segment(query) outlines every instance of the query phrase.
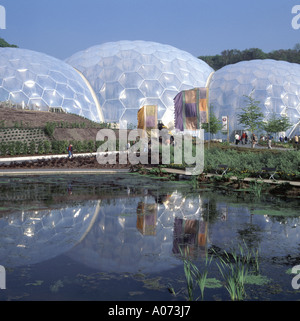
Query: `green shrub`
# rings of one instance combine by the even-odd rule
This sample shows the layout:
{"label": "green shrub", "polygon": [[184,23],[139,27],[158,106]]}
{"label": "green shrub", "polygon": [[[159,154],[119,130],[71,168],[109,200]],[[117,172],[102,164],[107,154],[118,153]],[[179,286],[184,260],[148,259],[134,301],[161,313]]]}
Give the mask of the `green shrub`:
{"label": "green shrub", "polygon": [[45,154],[49,154],[51,150],[51,143],[48,141],[46,140],[43,142],[44,146],[44,152]]}
{"label": "green shrub", "polygon": [[38,143],[37,150],[38,154],[44,154],[44,142],[43,141],[39,141]]}
{"label": "green shrub", "polygon": [[0,144],[0,152],[1,156],[5,156],[7,153],[7,143],[6,143],[2,141]]}
{"label": "green shrub", "polygon": [[276,167],[278,172],[276,175],[278,178],[287,179],[299,177],[300,167],[299,169],[300,159],[300,151],[289,150],[285,151],[238,151],[234,149],[223,149],[215,147],[217,148],[210,148],[205,150],[205,171],[214,173],[219,164],[225,164],[229,166],[229,172],[240,173],[248,173],[248,176],[257,176],[257,173],[260,172],[262,167]]}
{"label": "green shrub", "polygon": [[14,156],[16,154],[15,147],[15,142],[9,142],[7,146],[8,153],[9,155]]}
{"label": "green shrub", "polygon": [[34,140],[31,140],[29,144],[29,154],[34,155],[36,152],[36,144]]}
{"label": "green shrub", "polygon": [[29,152],[29,150],[27,142],[23,142],[22,151],[22,153],[23,155],[27,155]]}
{"label": "green shrub", "polygon": [[20,141],[16,141],[15,144],[15,151],[16,155],[18,155],[22,154],[23,150],[23,143]]}
{"label": "green shrub", "polygon": [[55,122],[47,122],[44,128],[44,130],[45,134],[49,136],[49,137],[53,137],[54,131],[57,125]]}
{"label": "green shrub", "polygon": [[90,152],[91,153],[95,151],[95,141],[91,140],[87,141],[87,152]]}

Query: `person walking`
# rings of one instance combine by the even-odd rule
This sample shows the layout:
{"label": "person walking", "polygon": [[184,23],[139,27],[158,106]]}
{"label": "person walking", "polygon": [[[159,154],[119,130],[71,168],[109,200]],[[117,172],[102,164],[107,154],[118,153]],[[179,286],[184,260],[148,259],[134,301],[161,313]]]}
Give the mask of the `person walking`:
{"label": "person walking", "polygon": [[239,135],[237,132],[235,135],[235,144],[238,145],[239,141]]}
{"label": "person walking", "polygon": [[67,149],[69,156],[68,154],[68,158],[74,157],[73,156],[73,151],[72,144],[69,144],[68,148]]}
{"label": "person walking", "polygon": [[294,138],[295,148],[296,150],[299,149],[299,139],[298,135],[295,135]]}
{"label": "person walking", "polygon": [[241,139],[242,137],[242,144],[244,145],[245,144],[246,134],[247,133],[243,132],[242,135]]}
{"label": "person walking", "polygon": [[268,149],[272,149],[272,145],[271,147],[272,141],[272,137],[269,133],[268,138]]}
{"label": "person walking", "polygon": [[254,148],[257,142],[257,138],[255,134],[253,132],[252,137],[252,148]]}

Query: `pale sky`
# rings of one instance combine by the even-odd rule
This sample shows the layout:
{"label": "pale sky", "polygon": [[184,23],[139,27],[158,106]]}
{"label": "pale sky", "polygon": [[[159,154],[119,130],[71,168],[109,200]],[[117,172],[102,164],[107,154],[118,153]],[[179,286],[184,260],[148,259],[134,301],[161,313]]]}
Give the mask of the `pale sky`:
{"label": "pale sky", "polygon": [[126,40],[145,40],[168,44],[191,53],[195,56],[220,54],[224,49],[237,49],[242,50],[255,47],[267,52],[279,49],[292,49],[296,43],[300,42],[300,29],[296,30],[292,28],[291,22],[293,17],[292,8],[299,3],[295,0],[185,0],[0,0],[0,4],[6,9],[6,29],[0,29],[0,37],[23,48],[39,51],[61,59],[66,59],[78,51],[83,50],[91,46],[113,41]]}

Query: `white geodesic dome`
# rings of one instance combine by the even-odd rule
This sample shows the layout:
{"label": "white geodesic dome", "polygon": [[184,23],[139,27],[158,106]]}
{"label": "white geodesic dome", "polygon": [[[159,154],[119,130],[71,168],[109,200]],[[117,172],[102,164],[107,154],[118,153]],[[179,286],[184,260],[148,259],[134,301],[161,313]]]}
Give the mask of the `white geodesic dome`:
{"label": "white geodesic dome", "polygon": [[0,263],[7,268],[27,265],[42,262],[55,257],[68,251],[85,237],[93,223],[93,221],[98,214],[100,203],[99,201],[91,201],[85,204],[81,204],[74,206],[68,206],[58,209],[51,209],[19,212],[3,215],[0,219],[0,228],[1,232],[0,239]]}
{"label": "white geodesic dome", "polygon": [[65,61],[83,73],[90,83],[96,93],[104,115],[105,121],[110,122],[122,122],[137,125],[137,111],[145,105],[156,105],[158,109],[158,119],[162,120],[165,124],[174,123],[174,98],[179,91],[196,87],[205,87],[208,79],[213,70],[206,63],[186,52],[165,44],[145,41],[121,41],[106,43],[91,47],[75,54]]}
{"label": "white geodesic dome", "polygon": [[[106,206],[102,206],[96,221],[82,242],[79,243],[67,253],[69,257],[90,267],[98,270],[119,273],[127,272],[132,273],[151,273],[165,271],[175,267],[183,263],[178,256],[181,253],[174,253],[175,240],[174,230],[175,218],[184,219],[199,220],[201,216],[202,206],[202,202],[199,196],[194,196],[184,197],[180,192],[175,192],[165,198],[162,204],[157,204],[155,198],[151,196],[118,199],[113,205]],[[143,220],[145,225],[152,228],[153,233],[148,234],[143,232],[140,228],[138,216]],[[149,206],[151,210],[147,212]]]}
{"label": "white geodesic dome", "polygon": [[299,130],[300,112],[300,65],[283,61],[267,60],[257,60],[245,61],[225,66],[213,74],[209,87],[209,103],[213,108],[214,113],[220,120],[222,116],[229,116],[229,130],[231,134],[236,130],[244,130],[243,125],[238,123],[237,114],[241,112],[241,108],[245,107],[247,103],[246,96],[250,96],[260,102],[261,109],[265,116],[265,120],[274,113],[278,116],[287,116],[294,126],[285,133],[288,136],[292,135]]}
{"label": "white geodesic dome", "polygon": [[56,108],[61,108],[64,112],[76,114],[87,118],[94,121],[100,121],[101,115],[97,101],[91,88],[83,76],[68,64],[60,60],[42,53],[24,49],[14,48],[0,48],[0,102],[6,102],[7,106],[19,104],[23,108],[27,108],[42,111],[49,111],[51,107]]}

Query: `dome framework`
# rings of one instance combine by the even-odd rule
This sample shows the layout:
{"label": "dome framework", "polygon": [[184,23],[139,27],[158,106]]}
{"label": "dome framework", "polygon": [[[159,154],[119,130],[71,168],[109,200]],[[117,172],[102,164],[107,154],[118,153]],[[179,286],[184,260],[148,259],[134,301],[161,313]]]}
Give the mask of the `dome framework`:
{"label": "dome framework", "polygon": [[58,109],[64,112],[73,113],[87,118],[94,121],[101,121],[102,114],[97,101],[94,96],[92,89],[82,75],[73,68],[64,62],[60,60],[42,53],[24,49],[14,48],[0,48],[0,101],[5,103],[10,106],[18,104],[23,108],[49,112],[51,108]]}
{"label": "dome framework", "polygon": [[243,125],[238,123],[237,116],[247,104],[247,96],[251,96],[254,100],[258,101],[265,118],[266,122],[270,116],[274,114],[278,117],[283,116],[287,116],[293,125],[286,133],[287,136],[292,136],[295,132],[299,131],[300,111],[300,65],[283,61],[267,60],[257,60],[245,61],[223,67],[215,72],[212,78],[209,88],[209,103],[219,120],[223,116],[228,116],[229,122],[230,134],[236,130],[244,130]]}
{"label": "dome framework", "polygon": [[75,54],[65,61],[80,71],[88,80],[95,91],[107,122],[124,122],[128,124],[137,125],[137,111],[145,105],[156,105],[158,110],[158,119],[168,126],[174,122],[174,104],[173,100],[177,93],[183,90],[206,86],[207,80],[213,71],[206,63],[186,52],[168,45],[145,41],[118,41],[91,47]]}

